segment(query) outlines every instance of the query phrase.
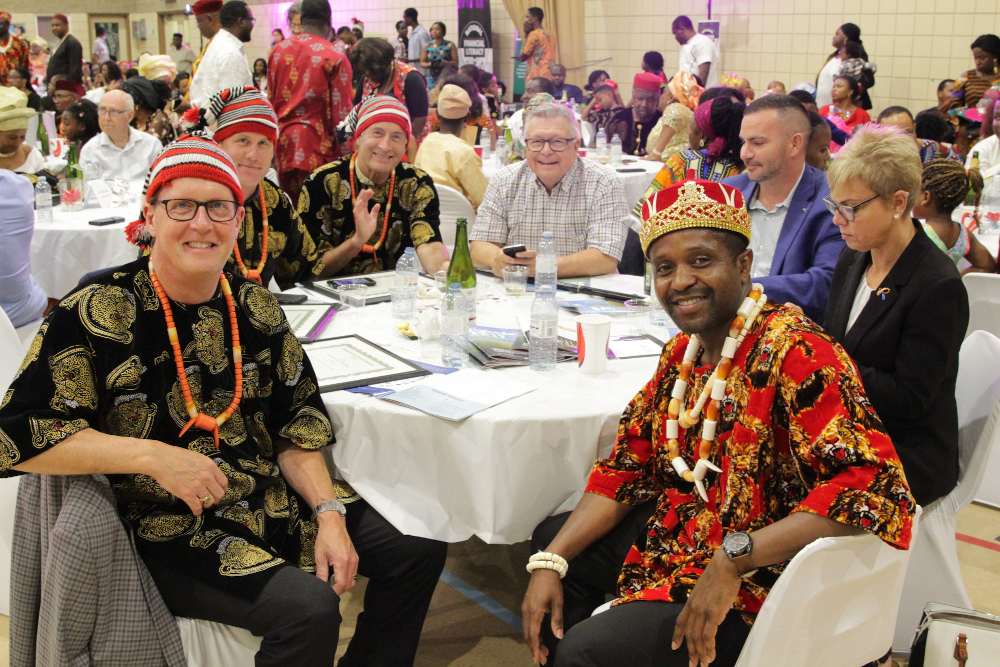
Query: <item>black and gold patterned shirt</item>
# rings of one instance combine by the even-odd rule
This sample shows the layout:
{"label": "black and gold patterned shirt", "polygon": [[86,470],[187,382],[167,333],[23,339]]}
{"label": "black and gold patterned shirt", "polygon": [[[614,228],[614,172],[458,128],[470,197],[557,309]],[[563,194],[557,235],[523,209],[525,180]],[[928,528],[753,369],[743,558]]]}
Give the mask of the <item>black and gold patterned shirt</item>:
{"label": "black and gold patterned shirt", "polygon": [[[286,194],[267,180],[261,180],[268,214],[268,258],[261,275],[263,286],[267,286],[273,276],[282,290],[288,289],[298,282],[305,282],[318,276],[324,269],[322,258],[312,237],[299,217],[298,213]],[[263,240],[263,232],[260,193],[259,188],[244,203],[246,214],[236,241],[244,264],[250,270],[258,267]],[[227,263],[226,269],[238,273],[239,269],[233,253]]]}
{"label": "black and gold patterned shirt", "polygon": [[[396,181],[391,206],[389,226],[384,243],[374,255],[362,251],[340,271],[338,275],[353,275],[394,269],[397,261],[408,247],[418,247],[425,243],[443,241],[439,229],[439,202],[433,181],[429,175],[407,163],[400,163],[395,170]],[[298,200],[298,212],[307,229],[318,245],[321,252],[340,245],[355,234],[350,179],[350,155],[314,171],[304,183]],[[377,186],[356,169],[355,182],[358,192],[369,187],[375,192],[369,203],[369,211],[376,203],[381,205],[375,232],[368,241],[373,247],[382,235],[390,181]]]}
{"label": "black and gold patterned shirt", "polygon": [[[218,449],[211,434],[196,428],[179,435],[188,418],[167,333],[164,314],[148,274],[148,258],[141,258],[71,293],[46,317],[0,407],[0,476],[18,474],[10,468],[47,450],[73,434],[87,428],[122,437],[156,440],[211,456],[229,480],[225,496],[198,517],[150,477],[142,474],[108,475],[122,515],[132,527],[141,557],[163,561],[238,597],[253,598],[283,562],[314,571],[314,544],[317,527],[307,502],[286,484],[278,469],[275,440],[282,439],[309,450],[321,449],[335,440],[310,364],[273,296],[258,284],[228,273],[234,297],[243,358],[244,391],[237,411],[221,428]],[[171,303],[189,384],[199,410],[214,417],[226,408],[234,397],[235,377],[228,309],[220,289],[209,302],[193,305]]]}

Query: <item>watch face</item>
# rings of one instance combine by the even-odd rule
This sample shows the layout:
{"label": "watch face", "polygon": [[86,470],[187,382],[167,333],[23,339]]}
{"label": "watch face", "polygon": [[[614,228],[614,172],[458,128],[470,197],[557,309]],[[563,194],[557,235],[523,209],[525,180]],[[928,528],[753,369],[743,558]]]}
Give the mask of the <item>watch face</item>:
{"label": "watch face", "polygon": [[728,553],[735,554],[739,554],[744,551],[750,546],[751,540],[750,536],[746,533],[738,532],[726,536],[723,543],[724,548]]}

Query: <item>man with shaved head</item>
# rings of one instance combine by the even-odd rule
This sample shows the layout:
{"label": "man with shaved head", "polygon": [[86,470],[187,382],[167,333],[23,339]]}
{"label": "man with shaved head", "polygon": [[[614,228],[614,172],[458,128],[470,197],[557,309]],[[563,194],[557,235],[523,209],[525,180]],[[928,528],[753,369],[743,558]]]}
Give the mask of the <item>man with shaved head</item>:
{"label": "man with shaved head", "polygon": [[159,156],[163,147],[159,140],[153,136],[129,126],[135,114],[135,104],[132,96],[121,90],[112,90],[104,94],[98,107],[98,121],[102,132],[90,140],[81,151],[80,162],[92,161],[99,166],[98,179],[110,179],[121,177],[131,181],[141,181],[146,175],[155,159]]}
{"label": "man with shaved head", "polygon": [[753,101],[744,112],[740,135],[743,142],[741,157],[747,167],[746,172],[722,181],[741,190],[751,219],[753,260],[750,275],[763,285],[772,300],[795,304],[817,323],[822,324],[834,268],[845,245],[823,200],[830,194],[824,172],[806,164],[811,128],[807,111],[800,101],[788,95],[772,94]]}

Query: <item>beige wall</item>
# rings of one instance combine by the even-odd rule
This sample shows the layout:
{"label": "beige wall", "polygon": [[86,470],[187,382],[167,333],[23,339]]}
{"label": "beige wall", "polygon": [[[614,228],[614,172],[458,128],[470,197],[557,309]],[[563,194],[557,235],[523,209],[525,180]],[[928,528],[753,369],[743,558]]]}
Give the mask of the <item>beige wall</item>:
{"label": "beige wall", "polygon": [[[1000,31],[1000,3],[995,0],[715,0],[712,19],[720,21],[723,71],[747,77],[759,95],[774,78],[791,87],[802,81],[813,82],[832,49],[830,41],[835,29],[847,21],[861,26],[863,42],[871,60],[877,64],[876,86],[870,91],[875,111],[899,103],[915,113],[935,103],[935,90],[941,79],[956,77],[973,66],[969,45],[978,35]],[[669,30],[675,16],[685,13],[695,22],[708,19],[706,0],[585,0],[585,30],[589,47],[588,61],[610,58],[610,62],[592,65],[591,69],[607,69],[629,94],[632,76],[639,71],[642,55],[647,49],[663,52],[668,75],[676,71],[679,46]]]}

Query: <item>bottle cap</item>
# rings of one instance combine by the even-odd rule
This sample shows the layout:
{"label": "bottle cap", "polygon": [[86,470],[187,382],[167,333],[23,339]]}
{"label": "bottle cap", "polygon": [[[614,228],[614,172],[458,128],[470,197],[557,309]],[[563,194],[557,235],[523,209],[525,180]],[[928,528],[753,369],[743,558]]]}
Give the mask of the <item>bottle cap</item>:
{"label": "bottle cap", "polygon": [[545,231],[544,233],[543,231],[543,238],[554,238],[553,232],[549,231]]}
{"label": "bottle cap", "polygon": [[450,283],[449,288],[450,289],[456,290],[460,290],[461,288],[461,284],[456,282],[452,282],[454,283]]}

